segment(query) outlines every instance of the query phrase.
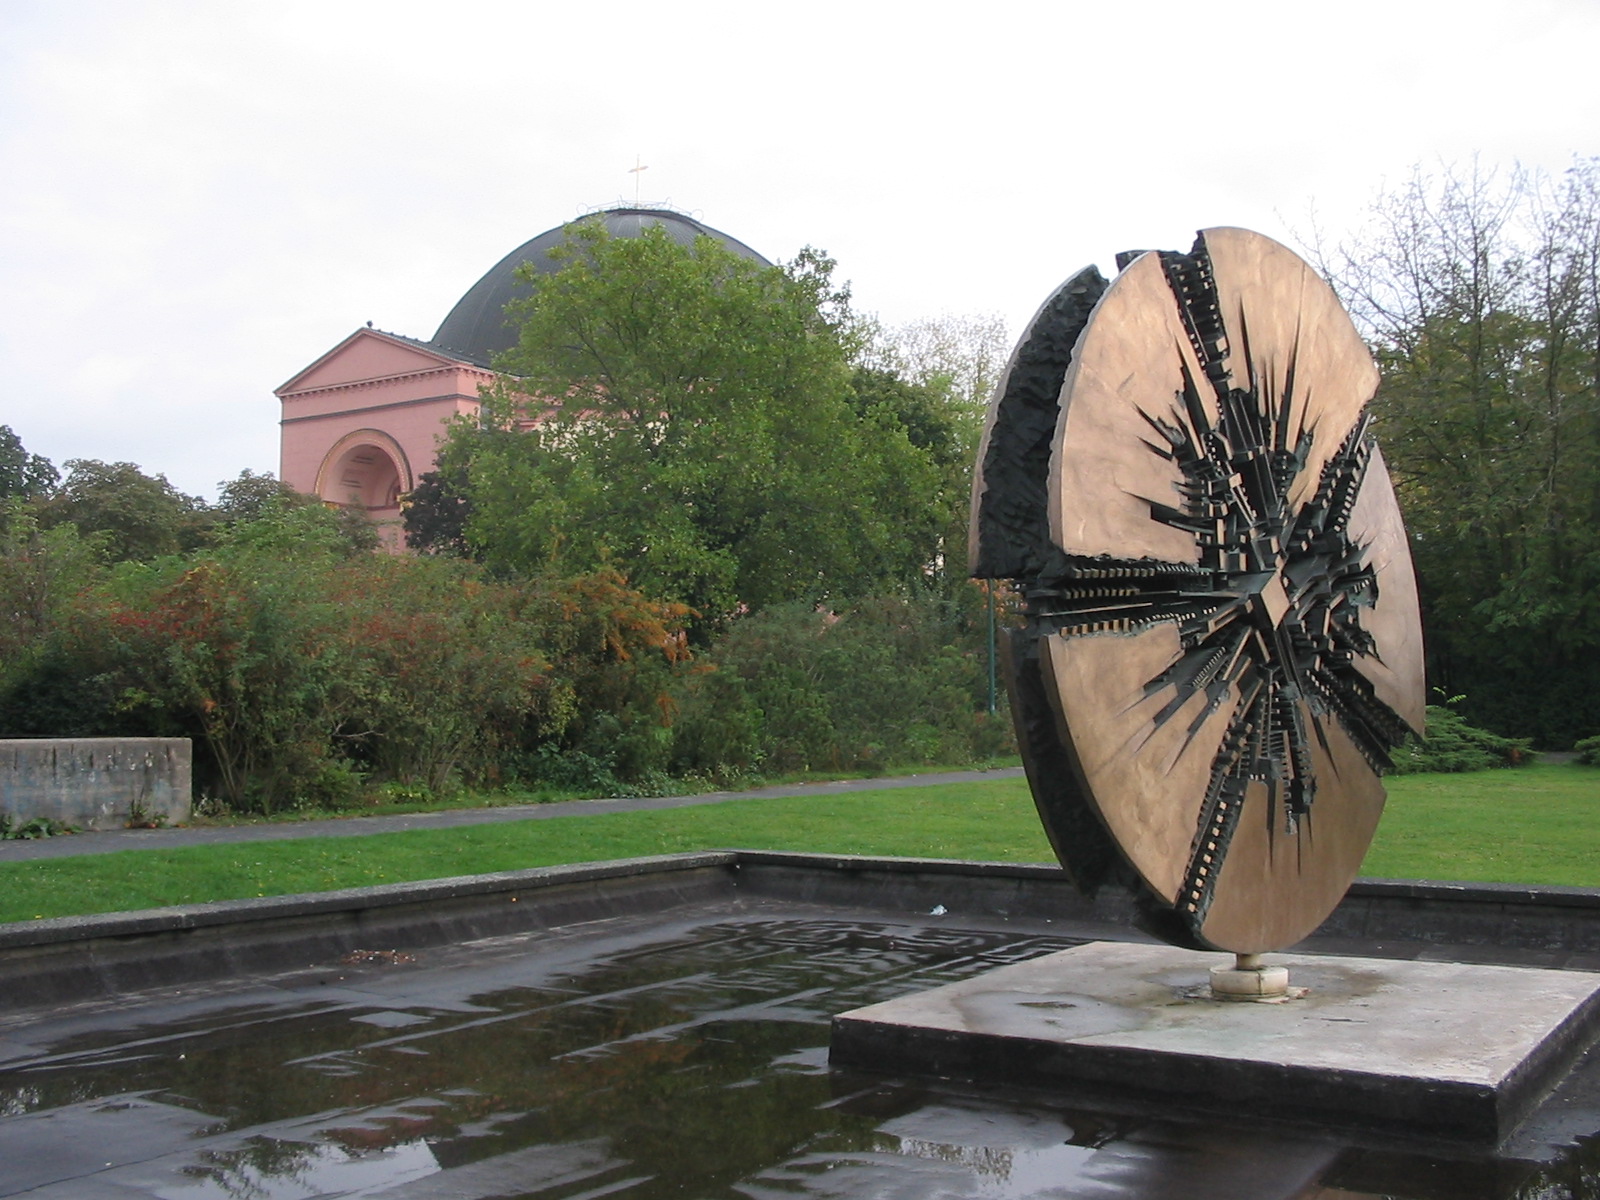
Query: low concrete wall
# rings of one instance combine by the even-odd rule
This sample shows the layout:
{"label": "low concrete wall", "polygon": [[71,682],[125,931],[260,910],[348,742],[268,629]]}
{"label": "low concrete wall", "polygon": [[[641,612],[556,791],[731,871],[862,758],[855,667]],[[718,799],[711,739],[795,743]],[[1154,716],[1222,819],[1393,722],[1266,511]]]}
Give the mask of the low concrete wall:
{"label": "low concrete wall", "polygon": [[[1127,924],[1124,897],[1108,893],[1091,902],[1078,895],[1060,868],[1041,865],[859,857],[760,851],[712,851],[505,872],[294,896],[203,903],[151,910],[0,923],[0,1014],[166,986],[335,964],[353,948],[417,949],[699,905],[726,905],[730,913],[776,903],[846,920],[885,920],[1003,927],[1082,940],[1148,940]],[[1535,966],[1600,972],[1600,890],[1359,879],[1324,928],[1295,952]]]}
{"label": "low concrete wall", "polygon": [[134,822],[163,821],[174,824],[189,820],[192,804],[191,776],[192,746],[187,738],[75,738],[71,739],[0,739],[0,813],[17,825],[41,816],[80,829],[118,829]]}
{"label": "low concrete wall", "polygon": [[523,870],[317,893],[0,924],[0,1013],[121,995],[132,991],[338,964],[341,955],[360,948],[400,948],[407,951],[645,913],[664,913],[696,903],[733,902],[735,853],[711,852]]}

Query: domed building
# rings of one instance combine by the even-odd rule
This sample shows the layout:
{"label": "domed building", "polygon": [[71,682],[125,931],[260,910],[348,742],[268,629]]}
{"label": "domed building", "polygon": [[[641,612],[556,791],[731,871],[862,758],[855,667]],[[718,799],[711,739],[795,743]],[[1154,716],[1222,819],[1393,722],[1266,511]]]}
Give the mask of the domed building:
{"label": "domed building", "polygon": [[[493,382],[495,357],[516,345],[516,331],[505,319],[505,306],[530,290],[516,273],[524,263],[540,274],[556,268],[548,254],[565,240],[565,225],[540,234],[509,253],[480,278],[449,311],[431,340],[425,341],[368,327],[361,327],[274,391],[281,401],[280,478],[299,491],[319,496],[327,503],[360,508],[378,525],[385,546],[402,546],[400,499],[435,465],[438,443],[449,420],[478,411],[480,387]],[[671,210],[620,208],[595,214],[613,237],[633,237],[657,225],[683,246],[706,234],[734,252],[766,266],[769,261],[735,238]]]}

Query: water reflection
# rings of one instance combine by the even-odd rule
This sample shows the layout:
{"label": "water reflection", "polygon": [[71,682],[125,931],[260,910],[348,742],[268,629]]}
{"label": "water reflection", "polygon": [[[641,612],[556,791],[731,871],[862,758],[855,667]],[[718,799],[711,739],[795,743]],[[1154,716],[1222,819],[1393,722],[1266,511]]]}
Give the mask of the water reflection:
{"label": "water reflection", "polygon": [[723,918],[663,931],[618,928],[573,939],[510,939],[409,965],[370,964],[283,980],[247,992],[113,1011],[105,1007],[0,1028],[0,1041],[32,1043],[0,1069],[0,1193],[44,1200],[150,1196],[181,1200],[497,1197],[968,1197],[1225,1197],[1573,1200],[1600,1198],[1594,1139],[1580,1140],[1549,1161],[1355,1148],[1315,1132],[1227,1127],[1090,1113],[1063,1104],[828,1071],[827,1022],[833,1013],[1069,946],[1066,939],[814,920]]}
{"label": "water reflection", "polygon": [[307,1200],[314,1197],[368,1195],[376,1186],[386,1189],[433,1174],[441,1169],[425,1140],[402,1141],[373,1151],[354,1152],[340,1145],[284,1141],[261,1137],[233,1150],[201,1152],[197,1164],[182,1171],[195,1182],[164,1189],[159,1194],[178,1200],[252,1200],[269,1198]]}

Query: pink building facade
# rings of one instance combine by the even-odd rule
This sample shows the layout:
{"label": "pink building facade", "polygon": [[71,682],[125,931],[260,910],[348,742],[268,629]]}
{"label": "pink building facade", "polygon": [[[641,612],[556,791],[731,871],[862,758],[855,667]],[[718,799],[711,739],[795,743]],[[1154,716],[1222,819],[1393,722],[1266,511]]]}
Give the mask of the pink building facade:
{"label": "pink building facade", "polygon": [[[565,225],[536,236],[507,255],[460,297],[430,342],[361,327],[274,391],[282,405],[279,478],[300,492],[319,496],[325,503],[360,509],[378,526],[383,546],[395,551],[403,547],[403,501],[422,475],[435,468],[438,446],[452,420],[478,411],[480,389],[497,379],[490,364],[515,345],[516,335],[504,317],[507,303],[530,293],[521,269],[527,265],[537,273],[553,269],[549,251],[565,241]],[[679,244],[690,245],[700,236],[712,237],[734,252],[766,265],[767,260],[744,244],[685,215],[662,209],[613,209],[583,219],[601,221],[613,237],[631,237],[658,226]]]}
{"label": "pink building facade", "polygon": [[362,509],[376,525],[384,546],[396,550],[403,544],[401,499],[435,463],[438,444],[452,419],[477,412],[480,386],[493,382],[494,373],[421,342],[371,329],[360,329],[276,390],[282,405],[279,477],[300,492],[316,495],[326,503]]}

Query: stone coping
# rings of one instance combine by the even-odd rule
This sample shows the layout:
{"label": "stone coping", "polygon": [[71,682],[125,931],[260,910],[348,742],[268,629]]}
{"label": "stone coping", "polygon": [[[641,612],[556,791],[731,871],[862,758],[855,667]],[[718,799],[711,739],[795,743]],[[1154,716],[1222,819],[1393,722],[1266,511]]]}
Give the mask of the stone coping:
{"label": "stone coping", "polygon": [[[1103,917],[1103,911],[1077,895],[1058,866],[970,860],[885,857],[729,849],[527,869],[320,892],[224,901],[123,912],[0,923],[0,953],[10,949],[266,922],[484,897],[591,882],[637,879],[658,874],[726,867],[735,877],[746,868],[787,868],[811,875],[824,893],[841,877],[875,876],[1044,884],[1051,908],[1066,902],[1062,912],[1067,917]],[[1535,909],[1600,910],[1600,889],[1555,886],[1364,878],[1356,880],[1322,932],[1336,933],[1351,909],[1374,903],[1410,909],[1413,902],[1435,909],[1494,909],[1514,920]],[[1419,940],[1427,940],[1427,928],[1417,930]]]}
{"label": "stone coping", "polygon": [[122,912],[0,923],[0,950],[70,943],[102,938],[118,938],[330,914],[339,914],[539,889],[598,880],[626,879],[664,872],[733,865],[740,856],[733,851],[654,856],[597,863],[547,867],[280,896],[223,901]]}
{"label": "stone coping", "polygon": [[1600,909],[1600,889],[1564,886],[1369,878],[1358,878],[1351,885],[1346,898],[1411,898],[1424,900],[1503,904],[1508,903],[1534,904],[1587,909]]}

